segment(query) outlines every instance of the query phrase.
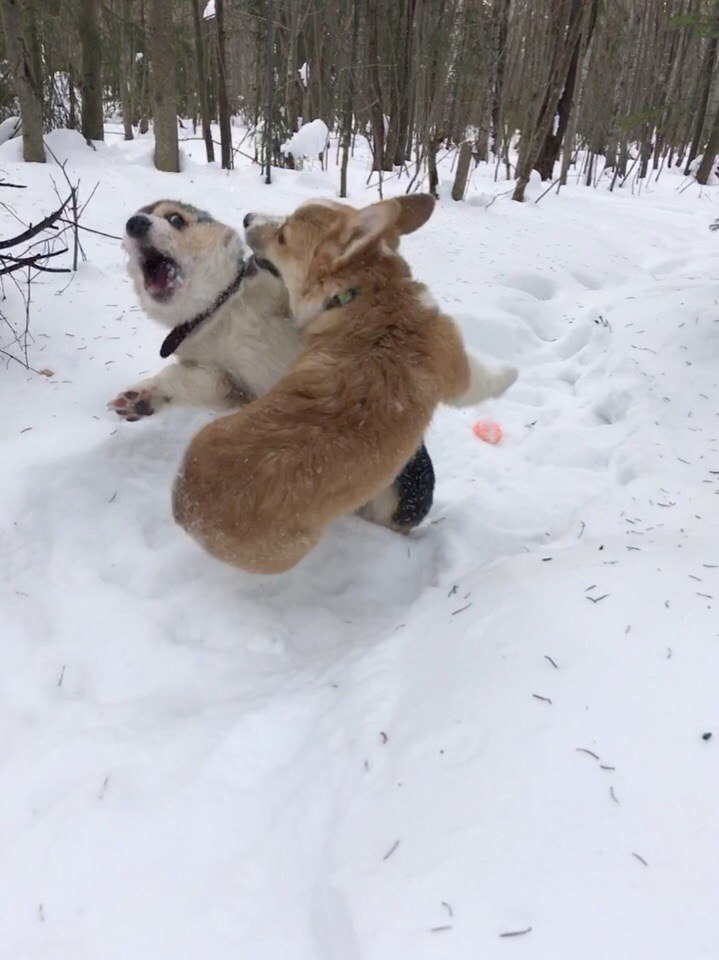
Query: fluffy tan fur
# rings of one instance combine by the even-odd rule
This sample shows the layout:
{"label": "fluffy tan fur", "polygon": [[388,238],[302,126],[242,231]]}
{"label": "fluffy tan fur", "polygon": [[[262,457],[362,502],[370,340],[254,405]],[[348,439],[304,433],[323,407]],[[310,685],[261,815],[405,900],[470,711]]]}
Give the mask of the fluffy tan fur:
{"label": "fluffy tan fur", "polygon": [[[173,362],[164,366],[157,374],[125,389],[108,404],[120,418],[133,422],[173,406],[190,405],[222,410],[235,409],[270,390],[282,377],[301,351],[302,338],[291,316],[288,294],[283,282],[266,269],[260,269],[245,278],[238,291],[202,327],[179,345]],[[144,312],[169,328],[178,325],[211,304],[236,275],[239,263],[247,251],[235,230],[185,202],[161,200],[139,210],[152,222],[147,235],[139,241],[126,234],[124,245],[128,255],[128,268]],[[147,290],[143,265],[148,247],[173,258],[178,267],[179,279],[173,296],[157,301]],[[399,527],[392,521],[399,504],[398,489],[394,483],[374,502],[364,506],[360,512],[365,519],[407,533],[407,527]],[[187,224],[183,230],[173,229],[167,219],[178,212]],[[258,217],[263,223],[272,218]]]}
{"label": "fluffy tan fur", "polygon": [[[304,328],[304,348],[287,375],[271,391],[236,414],[218,419],[201,430],[191,442],[175,484],[173,500],[175,520],[214,556],[247,571],[271,574],[290,569],[314,546],[330,521],[361,506],[384,490],[421,443],[437,404],[472,394],[470,365],[456,324],[438,311],[423,285],[412,280],[403,261],[386,241],[417,228],[428,219],[434,205],[431,197],[415,197],[378,203],[360,212],[345,206],[312,203],[305,205],[279,227],[273,224],[259,240],[263,254],[277,266],[288,288],[293,311]],[[354,288],[361,293],[345,305],[326,309],[328,298]],[[489,389],[501,393],[517,375],[504,374]],[[473,403],[487,395],[468,398]]]}

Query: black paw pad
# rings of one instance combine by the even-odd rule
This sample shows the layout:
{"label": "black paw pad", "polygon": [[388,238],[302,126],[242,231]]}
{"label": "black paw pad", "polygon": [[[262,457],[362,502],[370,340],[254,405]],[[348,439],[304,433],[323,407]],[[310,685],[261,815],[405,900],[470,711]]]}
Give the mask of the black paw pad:
{"label": "black paw pad", "polygon": [[149,416],[155,412],[149,402],[145,399],[140,399],[134,404],[134,408],[135,412],[141,416]]}

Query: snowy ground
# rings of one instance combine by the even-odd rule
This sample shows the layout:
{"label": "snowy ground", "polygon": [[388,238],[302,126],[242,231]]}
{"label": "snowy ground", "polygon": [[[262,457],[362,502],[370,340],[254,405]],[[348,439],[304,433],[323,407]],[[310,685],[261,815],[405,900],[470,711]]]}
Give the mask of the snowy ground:
{"label": "snowy ground", "polygon": [[[477,174],[466,204],[444,201],[428,225],[404,244],[413,268],[487,356],[520,366],[521,382],[481,412],[500,421],[506,438],[493,448],[471,434],[478,411],[441,411],[428,438],[439,481],[431,520],[407,540],[353,518],[341,522],[303,565],[283,577],[258,579],[220,566],[172,525],[168,492],[179,456],[205,415],[178,411],[137,423],[117,423],[104,408],[108,399],[157,366],[162,333],[136,309],[118,243],[86,235],[87,261],[63,293],[64,277],[36,283],[30,362],[55,374],[38,377],[13,364],[2,370],[0,773],[0,957],[15,960],[491,960],[715,960],[719,953],[716,917],[719,763],[719,240],[706,231],[718,211],[716,191],[677,193],[681,178],[668,172],[637,195],[576,187],[521,206],[494,196],[508,187]],[[132,210],[163,195],[189,200],[236,224],[247,209],[288,210],[303,198],[336,192],[337,171],[279,172],[268,189],[248,161],[228,176],[201,163],[202,143],[193,143],[183,175],[161,175],[150,168],[151,141],[110,142],[92,153],[75,134],[55,133],[49,142],[87,192],[99,180],[86,225],[118,235]],[[17,142],[0,147],[0,168],[33,188],[11,199],[28,218],[52,209],[54,164],[30,169],[19,163]],[[374,198],[359,158],[353,168],[352,199],[359,205]],[[6,314],[21,308],[9,289]]]}

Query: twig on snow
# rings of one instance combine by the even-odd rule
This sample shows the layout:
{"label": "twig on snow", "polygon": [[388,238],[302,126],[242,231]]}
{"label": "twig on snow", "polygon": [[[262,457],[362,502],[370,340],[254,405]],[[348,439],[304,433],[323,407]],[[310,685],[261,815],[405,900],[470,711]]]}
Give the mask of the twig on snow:
{"label": "twig on snow", "polygon": [[382,859],[385,861],[389,859],[396,850],[400,844],[400,840],[398,839],[385,854]]}
{"label": "twig on snow", "polygon": [[453,616],[460,613],[469,608],[472,604],[471,600],[469,603],[462,607],[457,609],[458,610],[453,611],[451,615]]}

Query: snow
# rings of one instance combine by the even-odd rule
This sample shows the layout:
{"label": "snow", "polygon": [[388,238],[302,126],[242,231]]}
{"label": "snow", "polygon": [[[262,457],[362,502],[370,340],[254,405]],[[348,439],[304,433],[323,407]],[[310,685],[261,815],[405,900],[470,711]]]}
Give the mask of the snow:
{"label": "snow", "polygon": [[302,85],[306,88],[308,84],[309,74],[309,64],[305,61],[299,69],[298,72]]}
{"label": "snow", "polygon": [[0,123],[0,146],[8,140],[19,136],[21,132],[21,121],[19,117],[8,117]]}
{"label": "snow", "polygon": [[215,0],[208,0],[203,13],[203,19],[206,20],[214,18],[216,15]]}
{"label": "snow", "polygon": [[[471,181],[468,198],[499,197],[492,205],[442,202],[430,222],[402,245],[413,268],[488,360],[517,363],[522,377],[507,395],[476,410],[441,410],[427,438],[438,476],[436,504],[428,522],[407,539],[349,517],[292,573],[271,579],[243,575],[211,560],[171,522],[169,487],[188,438],[211,414],[178,410],[138,423],[117,423],[105,409],[106,400],[157,367],[162,332],[138,312],[117,241],[83,234],[88,259],[73,280],[46,274],[33,285],[31,365],[54,371],[48,379],[9,363],[3,371],[0,573],[3,655],[0,677],[0,908],[5,956],[29,960],[104,959],[417,960],[715,959],[714,901],[717,882],[719,520],[717,240],[705,228],[716,216],[717,195],[668,171],[638,193],[572,186],[535,204],[514,205],[484,166]],[[163,175],[151,169],[151,141],[111,137],[91,151],[76,132],[50,133],[48,143],[86,193],[100,181],[84,223],[118,237],[130,212],[159,196],[179,196],[238,224],[247,208],[283,213],[307,197],[336,196],[337,172],[277,171],[269,188],[249,163],[228,175],[202,163],[202,144],[187,141],[184,173]],[[5,198],[33,221],[56,205],[57,165],[22,165],[18,140],[0,146],[0,166],[8,180],[29,185]],[[352,199],[365,204],[368,157],[358,150],[349,171]],[[503,441],[491,447],[471,433],[478,416],[501,424]],[[5,315],[20,317],[19,293],[6,284]],[[18,225],[2,210],[5,235]],[[386,195],[405,183],[387,180]]]}
{"label": "snow", "polygon": [[306,157],[316,157],[326,149],[329,137],[329,131],[327,125],[320,119],[315,119],[305,124],[285,143],[281,147],[282,154],[291,154],[296,160]]}

